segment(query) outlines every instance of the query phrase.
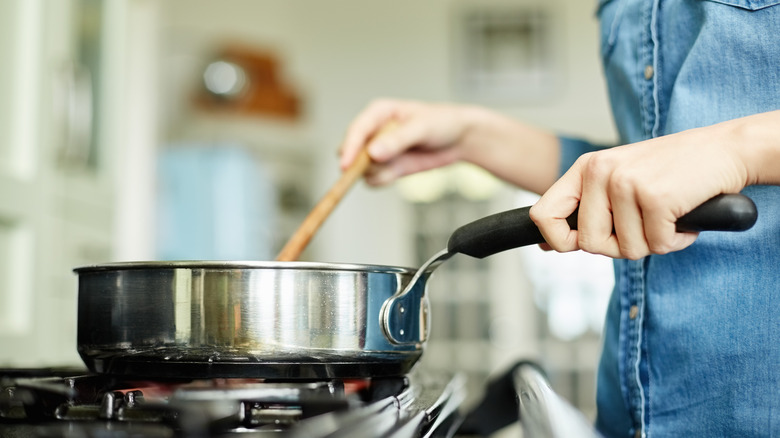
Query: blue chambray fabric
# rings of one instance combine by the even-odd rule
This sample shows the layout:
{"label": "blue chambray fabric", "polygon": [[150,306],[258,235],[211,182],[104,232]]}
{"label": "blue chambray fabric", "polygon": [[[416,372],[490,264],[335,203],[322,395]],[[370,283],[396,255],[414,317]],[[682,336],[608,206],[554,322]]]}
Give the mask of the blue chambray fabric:
{"label": "blue chambray fabric", "polygon": [[[598,379],[596,427],[608,437],[695,436],[709,437],[780,436],[780,186],[751,186],[742,191],[757,203],[760,219],[752,229],[744,233],[704,232],[692,246],[680,252],[633,261],[615,260],[616,285],[608,307]],[[602,0],[598,6],[601,34],[601,53],[614,117],[622,143],[630,143],[780,108],[780,0]],[[562,138],[562,171],[569,167],[577,156],[591,148],[580,140]]]}

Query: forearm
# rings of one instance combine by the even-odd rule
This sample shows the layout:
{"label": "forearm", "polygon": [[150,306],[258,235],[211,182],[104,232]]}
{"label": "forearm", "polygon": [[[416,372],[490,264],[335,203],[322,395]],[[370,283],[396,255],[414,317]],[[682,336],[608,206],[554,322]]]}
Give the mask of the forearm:
{"label": "forearm", "polygon": [[[652,254],[663,254],[684,249],[696,240],[696,233],[677,233],[675,225],[677,219],[712,197],[722,193],[737,193],[750,184],[780,185],[780,111],[774,111],[689,130],[582,156],[544,195],[530,211],[530,215],[551,247],[559,251],[583,250],[612,257],[636,259]],[[565,219],[578,207],[578,230],[572,230]]]}
{"label": "forearm", "polygon": [[713,127],[723,131],[720,137],[727,147],[734,151],[745,169],[745,185],[780,185],[780,111],[772,111],[729,121]]}
{"label": "forearm", "polygon": [[461,159],[484,168],[503,180],[522,188],[540,194],[545,192],[558,178],[560,157],[560,141],[556,135],[547,131],[524,124],[495,112],[475,107],[463,109],[468,112],[469,126],[463,140]]}

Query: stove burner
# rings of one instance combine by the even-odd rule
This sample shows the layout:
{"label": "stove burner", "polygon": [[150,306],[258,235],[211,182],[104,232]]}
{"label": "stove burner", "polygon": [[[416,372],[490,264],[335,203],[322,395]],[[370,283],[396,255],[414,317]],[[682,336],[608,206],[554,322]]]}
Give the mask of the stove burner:
{"label": "stove burner", "polygon": [[436,378],[415,372],[403,377],[293,381],[252,379],[125,380],[114,376],[86,373],[71,374],[71,370],[0,370],[0,436],[89,437],[122,436],[178,437],[225,436],[239,433],[256,435],[273,433],[293,437],[343,436],[349,430],[361,437],[368,430],[377,432],[376,436],[401,437],[421,436],[440,428],[444,437],[455,423],[457,408],[464,399],[462,378]]}

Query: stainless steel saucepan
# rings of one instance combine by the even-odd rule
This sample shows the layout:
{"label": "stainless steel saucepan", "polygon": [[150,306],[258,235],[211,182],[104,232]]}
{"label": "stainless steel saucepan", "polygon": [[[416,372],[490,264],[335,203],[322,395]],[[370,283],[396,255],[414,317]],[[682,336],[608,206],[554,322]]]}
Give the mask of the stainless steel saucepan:
{"label": "stainless steel saucepan", "polygon": [[[421,356],[431,323],[425,284],[434,268],[456,252],[480,258],[511,248],[544,242],[528,215],[528,207],[489,216],[460,228],[451,235],[447,248],[417,270],[391,266],[294,262],[137,262],[105,264],[78,268],[78,350],[86,365],[95,372],[154,378],[257,377],[273,379],[302,379],[394,376],[406,374]],[[725,195],[707,202],[679,221],[677,228],[691,230],[741,230],[750,228],[757,218],[753,201],[741,195]]]}

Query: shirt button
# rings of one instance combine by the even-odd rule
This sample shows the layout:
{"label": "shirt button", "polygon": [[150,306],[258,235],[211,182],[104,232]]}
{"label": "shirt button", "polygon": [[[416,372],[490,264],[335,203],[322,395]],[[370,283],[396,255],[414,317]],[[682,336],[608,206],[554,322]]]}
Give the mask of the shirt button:
{"label": "shirt button", "polygon": [[639,310],[637,305],[632,305],[630,308],[629,313],[629,317],[630,319],[634,319],[637,317],[638,313]]}
{"label": "shirt button", "polygon": [[650,80],[653,77],[654,73],[654,69],[651,65],[647,65],[644,70],[644,76],[646,80]]}

